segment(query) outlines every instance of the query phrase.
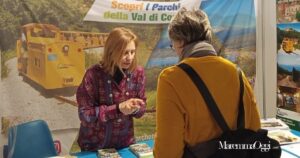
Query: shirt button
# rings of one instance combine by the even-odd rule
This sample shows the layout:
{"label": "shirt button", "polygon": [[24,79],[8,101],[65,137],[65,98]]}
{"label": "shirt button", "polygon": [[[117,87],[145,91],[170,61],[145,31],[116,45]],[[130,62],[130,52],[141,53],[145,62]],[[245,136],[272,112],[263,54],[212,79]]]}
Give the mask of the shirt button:
{"label": "shirt button", "polygon": [[109,97],[112,97],[113,95],[114,94],[109,94]]}
{"label": "shirt button", "polygon": [[126,92],[125,95],[128,96],[129,94],[129,92]]}
{"label": "shirt button", "polygon": [[130,80],[130,78],[127,78],[128,83]]}
{"label": "shirt button", "polygon": [[121,122],[122,120],[120,117],[117,121],[117,122]]}
{"label": "shirt button", "polygon": [[111,80],[108,80],[107,83],[111,83]]}

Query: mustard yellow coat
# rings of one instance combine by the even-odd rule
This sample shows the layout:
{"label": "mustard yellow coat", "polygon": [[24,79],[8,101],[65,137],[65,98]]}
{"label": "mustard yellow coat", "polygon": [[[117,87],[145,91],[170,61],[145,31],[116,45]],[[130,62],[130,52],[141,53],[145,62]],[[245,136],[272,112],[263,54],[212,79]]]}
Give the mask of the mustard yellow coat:
{"label": "mustard yellow coat", "polygon": [[[181,158],[182,156],[185,143],[192,145],[212,139],[217,137],[221,134],[221,130],[216,123],[208,109],[202,97],[193,83],[183,70],[176,66],[172,66],[162,71],[159,77],[158,83],[156,109],[157,107],[156,132],[154,150],[154,154],[156,158]],[[228,125],[232,129],[236,129],[239,95],[239,86],[238,75],[235,65],[229,61],[221,57],[215,56],[204,56],[206,57],[191,58],[187,58],[182,61],[192,66],[201,77],[209,89]],[[244,88],[244,94],[243,98],[245,113],[245,128],[255,130],[260,129],[260,120],[256,102],[252,89],[245,76],[243,74]]]}

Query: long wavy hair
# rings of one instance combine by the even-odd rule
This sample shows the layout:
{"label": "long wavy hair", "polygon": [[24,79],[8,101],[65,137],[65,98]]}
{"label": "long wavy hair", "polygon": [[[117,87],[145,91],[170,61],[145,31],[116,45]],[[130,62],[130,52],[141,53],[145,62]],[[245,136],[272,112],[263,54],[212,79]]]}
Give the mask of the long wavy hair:
{"label": "long wavy hair", "polygon": [[[114,75],[114,72],[115,74],[117,68],[119,68],[119,63],[122,57],[126,50],[125,50],[128,44],[132,41],[134,41],[136,49],[137,49],[138,43],[138,39],[136,35],[129,29],[123,27],[119,27],[114,29],[110,32],[105,44],[104,49],[104,54],[102,59],[100,62],[105,72],[109,73],[110,75]],[[132,63],[128,69],[129,72],[132,72],[137,66],[137,59],[136,55],[135,55]]]}

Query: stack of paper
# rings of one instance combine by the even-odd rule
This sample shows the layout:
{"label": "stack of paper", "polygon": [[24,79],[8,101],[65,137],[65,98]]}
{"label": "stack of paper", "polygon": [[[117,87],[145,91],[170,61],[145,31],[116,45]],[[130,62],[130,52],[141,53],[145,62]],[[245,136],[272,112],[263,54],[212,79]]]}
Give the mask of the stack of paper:
{"label": "stack of paper", "polygon": [[300,137],[297,136],[292,133],[288,130],[272,130],[274,131],[269,131],[268,134],[269,137],[274,139],[278,141],[279,141],[279,143],[283,145],[283,144],[300,143]]}
{"label": "stack of paper", "polygon": [[113,148],[108,148],[110,149],[102,149],[98,150],[98,158],[121,158],[121,157],[117,151],[117,150]]}
{"label": "stack of paper", "polygon": [[153,158],[153,151],[150,146],[145,143],[141,143],[137,144],[134,144],[129,146],[129,148],[137,157],[142,158]]}
{"label": "stack of paper", "polygon": [[264,129],[271,131],[274,130],[290,130],[289,128],[282,120],[274,118],[269,118],[265,119],[261,119],[261,128]]}

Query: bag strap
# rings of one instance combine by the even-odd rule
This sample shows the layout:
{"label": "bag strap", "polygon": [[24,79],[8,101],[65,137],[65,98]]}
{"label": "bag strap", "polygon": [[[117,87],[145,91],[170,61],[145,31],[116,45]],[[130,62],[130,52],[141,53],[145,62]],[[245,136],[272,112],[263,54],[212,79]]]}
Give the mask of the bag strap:
{"label": "bag strap", "polygon": [[244,90],[244,84],[243,80],[242,73],[241,69],[238,67],[237,66],[238,76],[239,74],[240,89],[239,104],[239,109],[237,121],[237,128],[240,129],[244,129],[245,127],[245,119],[244,104],[243,100]]}
{"label": "bag strap", "polygon": [[[180,64],[176,66],[180,67],[187,74],[196,86],[203,98],[209,110],[212,114],[215,120],[223,131],[223,132],[228,131],[230,130],[223,116],[218,108],[216,103],[208,89],[202,79],[190,65],[183,63]],[[238,69],[240,83],[240,87],[239,106],[239,111],[238,115],[237,124],[238,128],[244,128],[244,110],[242,96],[243,98],[244,85],[241,72],[239,68]]]}

